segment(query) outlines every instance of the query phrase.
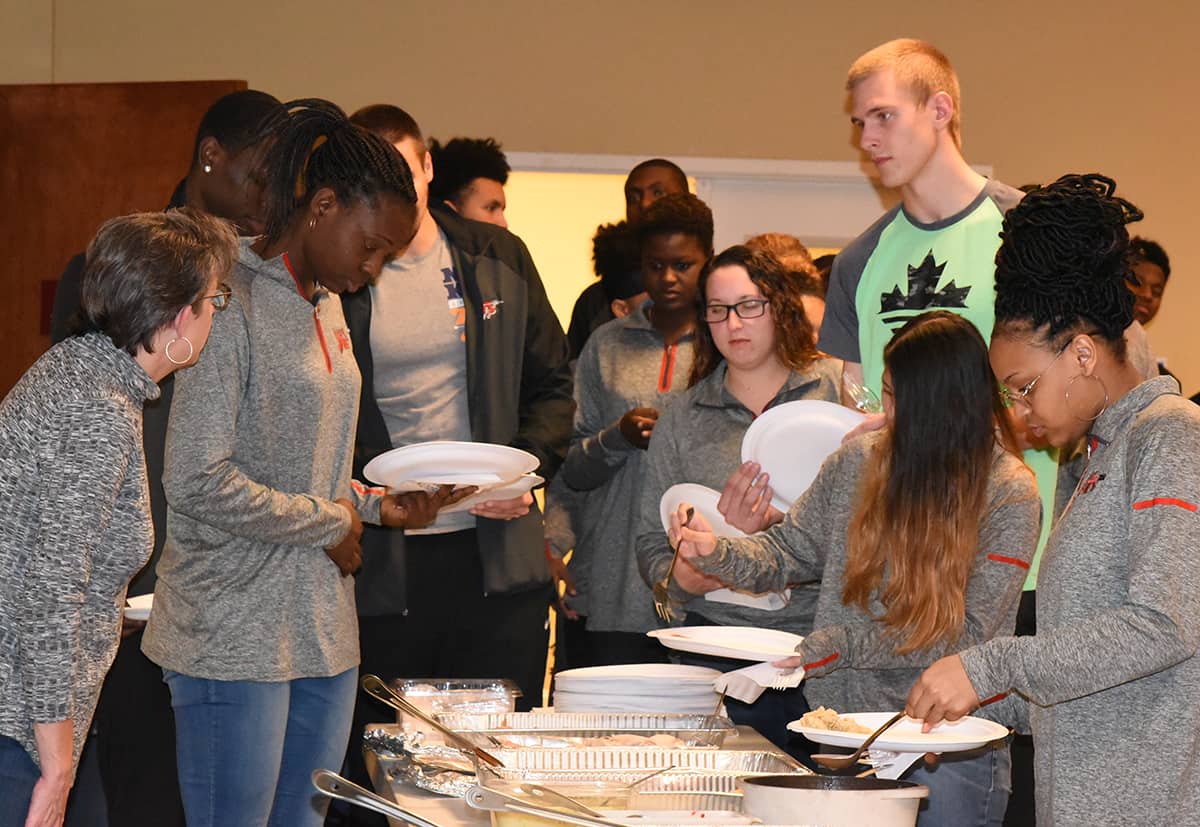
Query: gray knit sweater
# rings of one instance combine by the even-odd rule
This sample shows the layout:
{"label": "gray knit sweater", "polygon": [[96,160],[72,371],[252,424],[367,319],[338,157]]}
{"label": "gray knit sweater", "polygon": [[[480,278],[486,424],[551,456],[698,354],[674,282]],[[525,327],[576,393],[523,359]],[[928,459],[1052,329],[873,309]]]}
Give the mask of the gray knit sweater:
{"label": "gray knit sweater", "polygon": [[332,500],[343,497],[356,501],[364,520],[378,522],[379,497],[350,480],[360,381],[338,296],[321,291],[316,307],[303,297],[281,258],[262,261],[244,240],[240,260],[229,280],[234,296],[227,310],[216,315],[208,347],[198,365],[179,375],[169,429],[163,482],[169,505],[166,543],[158,571],[155,605],[142,645],[146,654],[162,667],[190,676],[222,680],[278,681],[335,675],[357,665],[359,659],[353,578],[343,577],[323,549],[340,541],[349,529],[349,516]]}
{"label": "gray knit sweater", "polygon": [[[755,416],[725,388],[726,364],[722,364],[673,403],[659,420],[646,458],[637,535],[637,554],[642,577],[650,585],[663,579],[673,557],[660,517],[660,500],[667,489],[678,483],[697,483],[720,491],[741,464],[741,443]],[[719,625],[742,625],[785,629],[806,635],[811,629],[818,592],[818,578],[813,578],[808,584],[791,584],[791,598],[785,607],[774,611],[711,601],[685,592],[672,580],[673,596],[684,601],[684,609]],[[840,392],[841,361],[822,357],[800,372],[792,372],[769,407],[803,399],[838,402]]]}
{"label": "gray knit sweater", "polygon": [[995,453],[988,488],[988,505],[980,523],[978,551],[967,586],[965,626],[960,640],[904,655],[895,653],[895,640],[875,618],[883,615],[885,607],[874,597],[869,612],[842,603],[848,526],[858,503],[859,483],[865,464],[872,461],[881,436],[878,432],[850,441],[829,458],[807,492],[793,506],[782,523],[747,539],[719,540],[715,552],[701,561],[701,568],[729,582],[757,590],[776,589],[794,581],[820,577],[821,587],[812,632],[798,648],[808,671],[803,689],[811,706],[824,705],[845,712],[901,710],[912,685],[923,670],[940,656],[1012,631],[1021,589],[1040,531],[1040,504],[1034,476],[1019,458],[998,449]]}
{"label": "gray knit sweater", "polygon": [[[1162,377],[1144,382],[1112,405],[1095,423],[1090,439],[1091,456],[1072,501],[1053,530],[1044,554],[1038,586],[1037,636],[999,638],[961,654],[968,676],[981,698],[1012,688],[1032,702],[1027,705],[1036,751],[1038,827],[1091,824],[1200,824],[1200,657],[1200,514],[1200,409],[1181,397],[1174,378]],[[1136,772],[1131,756],[1153,756],[1152,767]]]}
{"label": "gray knit sweater", "polygon": [[150,556],[153,540],[142,438],[143,403],[158,396],[158,387],[139,365],[102,334],[92,333],[56,344],[35,363],[0,404],[0,569],[5,573],[0,580],[0,733],[18,741],[39,764],[33,724],[73,720],[75,762],[78,758],[104,678],[116,651],[127,583]]}
{"label": "gray knit sweater", "polygon": [[657,627],[651,591],[638,573],[635,544],[645,452],[636,448],[619,432],[618,421],[629,409],[641,406],[655,407],[662,414],[669,402],[685,390],[693,359],[692,335],[669,348],[644,314],[648,302],[627,317],[610,321],[592,333],[577,363],[575,389],[577,406],[572,444],[560,473],[568,487],[587,492],[577,505],[575,552],[570,567],[574,572],[583,569],[577,584],[586,584],[585,604],[589,631],[645,632]]}

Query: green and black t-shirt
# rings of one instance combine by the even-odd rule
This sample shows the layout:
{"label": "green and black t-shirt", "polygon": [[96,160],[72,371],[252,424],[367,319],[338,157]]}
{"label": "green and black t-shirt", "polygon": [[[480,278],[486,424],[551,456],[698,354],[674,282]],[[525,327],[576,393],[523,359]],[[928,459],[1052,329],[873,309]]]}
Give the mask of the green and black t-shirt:
{"label": "green and black t-shirt", "polygon": [[[902,205],[896,206],[838,254],[834,262],[819,343],[820,350],[847,361],[861,363],[865,385],[880,395],[884,347],[898,329],[913,317],[930,310],[948,310],[969,319],[988,342],[994,322],[994,271],[1003,214],[1020,200],[1022,192],[1001,183],[989,180],[974,200],[958,213],[935,223],[921,223],[907,213]],[[1050,450],[1026,450],[1024,460],[1036,473],[1043,506],[1042,546],[1050,527],[1057,473],[1056,451]],[[1026,588],[1033,588],[1039,559],[1035,557]]]}

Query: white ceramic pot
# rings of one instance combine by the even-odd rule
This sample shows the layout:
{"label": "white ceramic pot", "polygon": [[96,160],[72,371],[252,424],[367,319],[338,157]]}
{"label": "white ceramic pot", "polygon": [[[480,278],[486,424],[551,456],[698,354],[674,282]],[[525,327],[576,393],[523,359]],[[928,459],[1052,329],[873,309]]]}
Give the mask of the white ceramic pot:
{"label": "white ceramic pot", "polygon": [[913,827],[916,822],[920,801],[929,795],[928,787],[909,782],[871,778],[858,778],[842,776],[773,775],[743,778],[740,782],[744,792],[743,811],[767,824],[811,824],[823,827]]}

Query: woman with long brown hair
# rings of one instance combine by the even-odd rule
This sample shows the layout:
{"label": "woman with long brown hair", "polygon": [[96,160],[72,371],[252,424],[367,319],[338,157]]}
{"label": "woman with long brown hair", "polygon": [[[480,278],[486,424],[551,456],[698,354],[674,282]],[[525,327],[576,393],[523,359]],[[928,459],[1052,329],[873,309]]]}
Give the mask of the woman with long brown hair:
{"label": "woman with long brown hair", "polygon": [[[969,321],[939,310],[918,316],[903,326],[885,349],[883,383],[887,427],[847,443],[828,459],[811,486],[779,524],[749,539],[717,539],[700,519],[682,530],[680,513],[672,517],[671,539],[696,569],[739,588],[763,592],[815,577],[822,581],[813,628],[787,665],[804,667],[806,700],[845,712],[902,710],[907,689],[923,668],[940,657],[1011,630],[1022,584],[1038,538],[1040,509],[1034,477],[1016,455],[983,339]],[[935,767],[917,766],[905,778],[929,785],[928,809],[922,809],[919,824],[1002,823],[1010,784],[1007,745],[944,757]]]}

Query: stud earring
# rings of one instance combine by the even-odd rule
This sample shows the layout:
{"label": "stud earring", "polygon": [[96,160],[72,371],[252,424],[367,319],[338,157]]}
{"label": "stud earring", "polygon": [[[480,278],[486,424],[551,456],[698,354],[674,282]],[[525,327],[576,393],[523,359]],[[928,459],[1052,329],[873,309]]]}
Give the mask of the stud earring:
{"label": "stud earring", "polygon": [[211,165],[206,163],[203,167],[203,171],[207,174],[207,173],[211,173],[212,169]]}

